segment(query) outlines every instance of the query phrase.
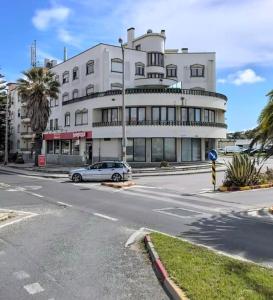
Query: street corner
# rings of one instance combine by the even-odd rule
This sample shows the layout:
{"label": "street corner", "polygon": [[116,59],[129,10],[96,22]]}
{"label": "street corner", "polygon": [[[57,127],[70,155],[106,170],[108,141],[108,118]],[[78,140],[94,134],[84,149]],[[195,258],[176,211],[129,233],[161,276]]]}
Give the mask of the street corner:
{"label": "street corner", "polygon": [[5,227],[11,225],[38,215],[38,214],[30,212],[16,210],[0,209],[0,229]]}
{"label": "street corner", "polygon": [[114,188],[118,189],[127,188],[135,185],[137,184],[133,181],[126,181],[124,182],[102,182],[101,185]]}

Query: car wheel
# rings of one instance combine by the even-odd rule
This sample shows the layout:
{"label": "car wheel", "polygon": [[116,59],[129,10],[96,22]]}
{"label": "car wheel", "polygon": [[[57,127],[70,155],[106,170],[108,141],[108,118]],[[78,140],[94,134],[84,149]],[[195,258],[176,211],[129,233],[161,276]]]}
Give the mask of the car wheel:
{"label": "car wheel", "polygon": [[120,174],[116,173],[115,172],[112,176],[112,181],[115,182],[120,182],[122,180],[122,176]]}
{"label": "car wheel", "polygon": [[77,183],[82,181],[82,176],[80,174],[76,173],[77,174],[74,174],[72,178],[73,182],[76,182]]}

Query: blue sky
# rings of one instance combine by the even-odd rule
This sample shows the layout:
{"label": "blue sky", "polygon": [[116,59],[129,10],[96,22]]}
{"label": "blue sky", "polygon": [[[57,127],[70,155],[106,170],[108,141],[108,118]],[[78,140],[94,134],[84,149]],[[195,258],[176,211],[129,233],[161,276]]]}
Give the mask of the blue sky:
{"label": "blue sky", "polygon": [[68,57],[100,42],[116,44],[119,37],[126,38],[126,28],[135,27],[137,35],[143,34],[150,28],[158,32],[162,29],[166,30],[167,39],[166,48],[177,48],[188,47],[190,51],[216,51],[217,59],[217,91],[228,96],[228,111],[226,115],[229,131],[249,129],[255,126],[260,111],[267,101],[266,95],[273,87],[273,41],[272,36],[273,20],[272,16],[273,6],[273,0],[167,0],[118,0],[29,0],[25,1],[16,0],[12,1],[2,1],[0,22],[1,34],[0,61],[0,72],[4,73],[9,81],[14,81],[20,76],[20,72],[30,66],[30,46],[33,40],[37,39],[38,53],[38,59],[41,63],[45,57],[61,59],[63,55],[63,46],[68,47]]}

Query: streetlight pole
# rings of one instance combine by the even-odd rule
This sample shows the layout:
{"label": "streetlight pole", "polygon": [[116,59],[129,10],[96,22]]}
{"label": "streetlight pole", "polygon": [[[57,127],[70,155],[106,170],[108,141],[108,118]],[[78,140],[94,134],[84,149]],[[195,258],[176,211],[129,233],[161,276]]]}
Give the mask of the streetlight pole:
{"label": "streetlight pole", "polygon": [[124,70],[124,50],[123,41],[120,37],[119,40],[119,42],[121,46],[122,54],[122,159],[125,163],[126,161],[126,143],[127,145],[126,138],[126,117],[125,98],[125,89]]}
{"label": "streetlight pole", "polygon": [[8,163],[8,127],[9,111],[9,99],[10,95],[8,90],[6,102],[6,106],[5,123],[5,152],[4,161],[4,165],[7,165]]}

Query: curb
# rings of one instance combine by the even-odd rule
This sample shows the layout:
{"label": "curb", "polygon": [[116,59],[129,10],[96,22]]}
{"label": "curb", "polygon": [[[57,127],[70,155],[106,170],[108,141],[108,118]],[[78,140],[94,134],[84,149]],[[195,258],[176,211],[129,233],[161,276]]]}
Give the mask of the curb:
{"label": "curb", "polygon": [[251,190],[256,189],[269,188],[273,187],[273,182],[271,183],[258,185],[252,186],[236,187],[225,187],[223,186],[219,187],[218,191],[223,192],[241,191]]}
{"label": "curb", "polygon": [[118,183],[112,182],[102,182],[101,185],[105,186],[119,189],[122,188],[133,186],[135,185],[135,182],[131,181],[127,181],[125,182],[116,182]]}
{"label": "curb", "polygon": [[169,276],[156,251],[149,235],[144,236],[144,242],[149,254],[153,267],[158,278],[164,288],[171,297],[174,300],[189,300],[183,291],[173,282]]}

